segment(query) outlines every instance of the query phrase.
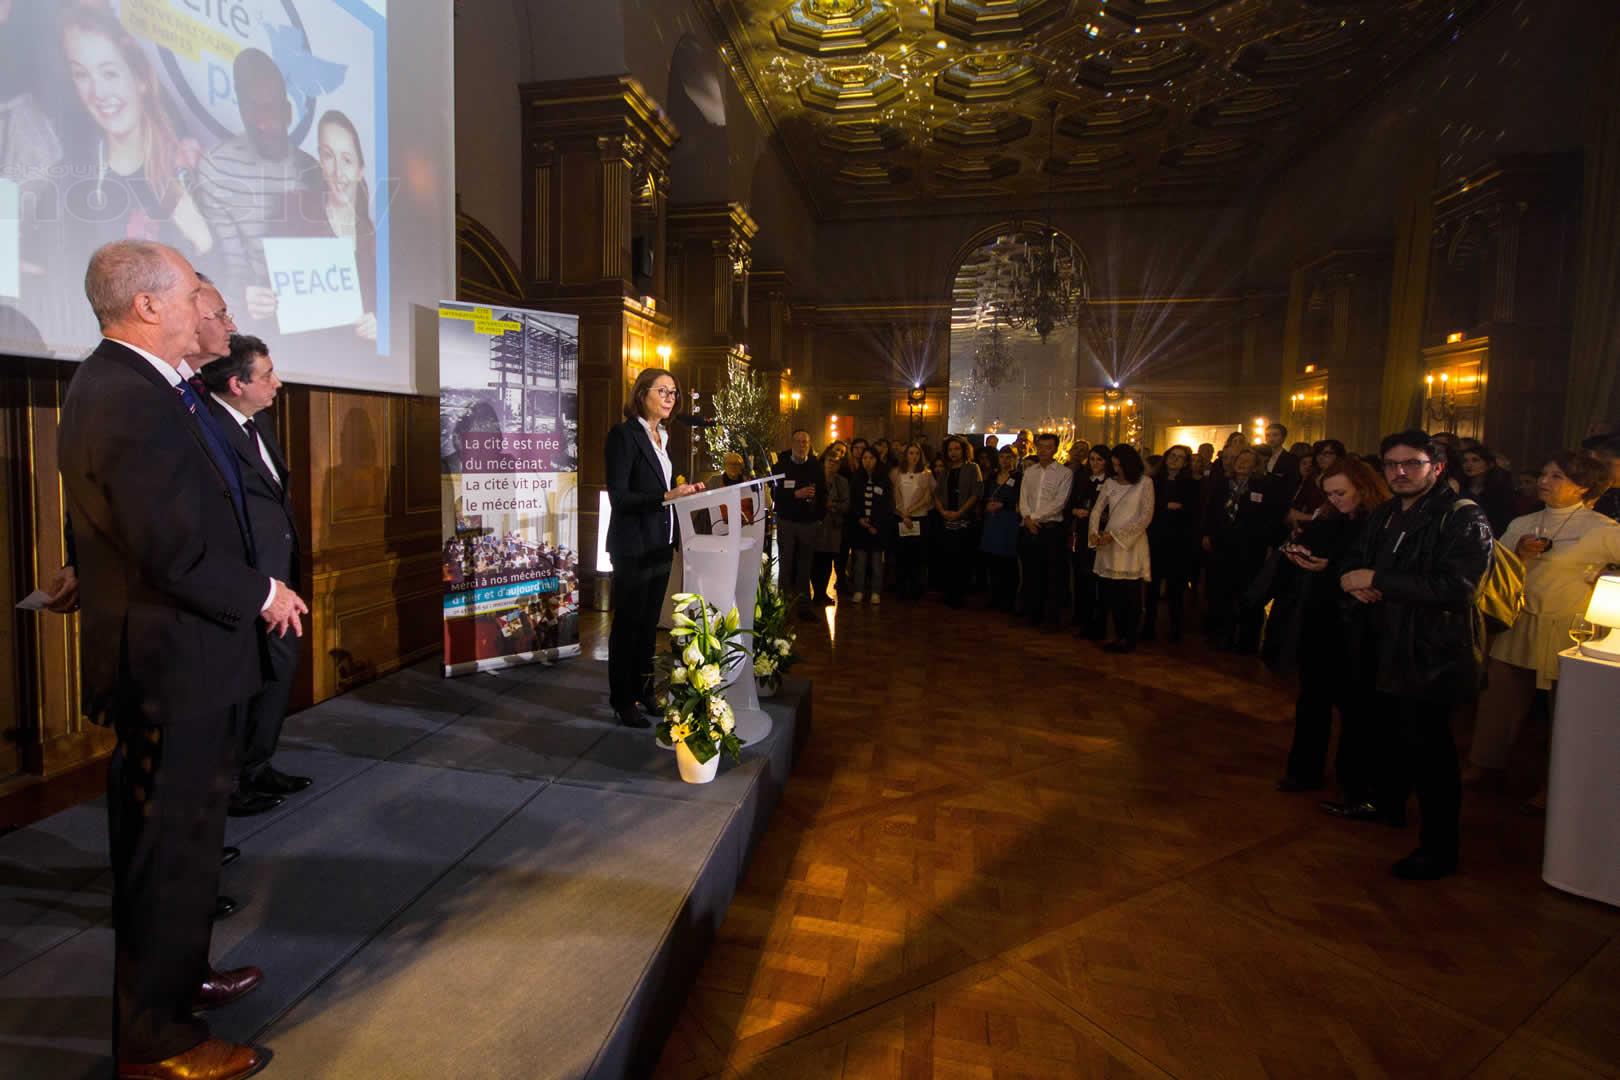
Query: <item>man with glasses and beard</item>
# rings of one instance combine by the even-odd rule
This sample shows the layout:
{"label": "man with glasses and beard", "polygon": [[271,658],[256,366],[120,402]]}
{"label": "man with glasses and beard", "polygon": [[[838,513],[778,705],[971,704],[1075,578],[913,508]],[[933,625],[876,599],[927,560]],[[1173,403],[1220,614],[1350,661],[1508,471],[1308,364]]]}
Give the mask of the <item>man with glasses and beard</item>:
{"label": "man with glasses and beard", "polygon": [[1353,603],[1348,640],[1358,659],[1354,677],[1370,677],[1379,701],[1375,713],[1390,722],[1387,782],[1377,804],[1378,816],[1391,825],[1402,823],[1408,789],[1415,786],[1422,818],[1419,848],[1392,866],[1396,878],[1433,881],[1457,870],[1461,784],[1451,718],[1458,708],[1475,700],[1480,690],[1485,640],[1484,622],[1475,604],[1478,590],[1492,563],[1494,539],[1483,511],[1441,481],[1446,467],[1445,448],[1420,430],[1391,434],[1381,444],[1381,466],[1395,498],[1373,511],[1356,550],[1348,558],[1340,584]]}

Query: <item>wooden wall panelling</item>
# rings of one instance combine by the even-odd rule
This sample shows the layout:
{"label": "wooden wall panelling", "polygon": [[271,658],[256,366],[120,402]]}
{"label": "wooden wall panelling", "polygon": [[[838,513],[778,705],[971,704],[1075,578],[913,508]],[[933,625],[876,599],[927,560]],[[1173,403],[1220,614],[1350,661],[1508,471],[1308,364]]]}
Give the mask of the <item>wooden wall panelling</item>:
{"label": "wooden wall panelling", "polygon": [[19,771],[22,763],[21,746],[33,726],[21,676],[22,669],[24,625],[35,618],[15,610],[17,599],[29,591],[30,534],[18,492],[25,490],[27,444],[23,434],[26,428],[21,378],[7,377],[0,380],[0,569],[0,650],[0,784]]}
{"label": "wooden wall panelling", "polygon": [[[81,711],[77,617],[35,616],[39,634],[31,672],[36,694],[35,715],[39,725],[36,757],[24,759],[30,771],[48,777],[110,752],[115,740],[110,730],[88,723]],[[65,562],[64,501],[58,466],[57,439],[61,402],[76,366],[42,362],[30,366],[27,413],[32,457],[31,514],[35,541],[33,567],[36,582],[41,583]]]}
{"label": "wooden wall panelling", "polygon": [[13,606],[17,598],[44,584],[65,561],[64,504],[57,463],[57,432],[61,400],[77,364],[12,358],[0,392],[4,410],[4,542],[5,587],[0,590],[9,622],[0,674],[5,678],[5,742],[0,744],[0,779],[19,771],[44,778],[68,771],[109,753],[115,741],[110,732],[87,721],[81,714],[77,617],[16,612]]}
{"label": "wooden wall panelling", "polygon": [[294,399],[305,419],[293,421],[293,428],[308,426],[308,461],[300,476],[310,492],[309,540],[311,625],[310,694],[316,702],[433,653],[440,647],[442,586],[439,483],[438,399],[312,388]]}

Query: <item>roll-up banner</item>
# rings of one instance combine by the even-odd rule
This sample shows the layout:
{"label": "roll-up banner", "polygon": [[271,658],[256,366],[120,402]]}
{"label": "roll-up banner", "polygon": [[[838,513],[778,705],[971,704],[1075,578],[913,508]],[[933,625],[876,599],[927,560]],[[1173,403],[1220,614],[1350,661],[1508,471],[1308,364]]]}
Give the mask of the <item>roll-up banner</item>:
{"label": "roll-up banner", "polygon": [[578,525],[578,318],[571,315],[444,301],[439,305],[445,675],[450,676],[579,654]]}

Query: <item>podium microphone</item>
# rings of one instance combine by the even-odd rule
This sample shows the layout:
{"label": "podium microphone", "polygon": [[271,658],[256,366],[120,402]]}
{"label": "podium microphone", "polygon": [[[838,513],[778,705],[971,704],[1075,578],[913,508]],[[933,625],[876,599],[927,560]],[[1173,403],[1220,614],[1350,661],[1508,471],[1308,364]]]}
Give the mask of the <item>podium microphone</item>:
{"label": "podium microphone", "polygon": [[698,429],[704,429],[718,426],[719,421],[709,418],[704,418],[696,414],[671,414],[668,418],[671,422]]}

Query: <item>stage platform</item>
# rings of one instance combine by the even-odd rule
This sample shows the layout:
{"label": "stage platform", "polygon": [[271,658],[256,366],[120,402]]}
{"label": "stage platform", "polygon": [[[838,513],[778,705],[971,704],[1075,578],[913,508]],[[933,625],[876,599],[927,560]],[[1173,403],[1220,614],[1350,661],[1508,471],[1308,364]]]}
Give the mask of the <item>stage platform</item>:
{"label": "stage platform", "polygon": [[[650,733],[617,726],[607,705],[605,663],[583,659],[443,681],[434,659],[289,718],[277,764],[286,771],[315,777],[314,787],[267,815],[230,821],[228,839],[244,856],[222,874],[221,890],[245,903],[213,936],[216,966],[259,965],[266,983],[246,999],[210,1016],[217,1035],[265,1044],[275,1055],[265,1075],[292,1077],[614,1077],[642,1075],[653,1065],[811,725],[809,683],[792,679],[767,707],[775,731],[707,786],[681,783],[672,754],[656,746]],[[104,810],[99,799],[0,838],[0,1077],[73,1078],[108,1076],[112,949]]]}

